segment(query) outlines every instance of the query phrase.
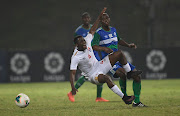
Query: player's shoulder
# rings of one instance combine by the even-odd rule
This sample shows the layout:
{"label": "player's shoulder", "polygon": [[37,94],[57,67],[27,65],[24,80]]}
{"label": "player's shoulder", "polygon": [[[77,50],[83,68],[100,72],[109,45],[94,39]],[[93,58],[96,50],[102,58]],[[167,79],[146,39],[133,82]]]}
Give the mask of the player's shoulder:
{"label": "player's shoulder", "polygon": [[76,28],[75,32],[76,32],[82,28],[82,25],[80,25],[80,26]]}
{"label": "player's shoulder", "polygon": [[111,26],[110,25],[110,29],[113,31],[116,31],[116,28]]}
{"label": "player's shoulder", "polygon": [[102,31],[102,27],[99,27],[96,31],[97,34],[99,32]]}

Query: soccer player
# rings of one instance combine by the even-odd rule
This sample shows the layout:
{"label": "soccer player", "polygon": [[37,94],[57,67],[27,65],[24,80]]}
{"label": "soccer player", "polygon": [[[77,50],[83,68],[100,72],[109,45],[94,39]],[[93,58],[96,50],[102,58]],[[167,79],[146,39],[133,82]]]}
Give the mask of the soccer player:
{"label": "soccer player", "polygon": [[[99,28],[97,30],[92,41],[92,46],[94,50],[100,51],[102,58],[106,57],[109,53],[118,51],[118,44],[122,46],[128,47],[131,48],[135,48],[136,50],[137,46],[133,43],[129,44],[120,38],[117,33],[115,28],[110,26],[110,18],[108,14],[106,13],[104,13],[101,18],[101,25],[103,25]],[[121,63],[117,62],[114,66],[113,69],[110,70],[110,73],[116,78],[120,77],[119,83],[122,91],[125,95],[127,95],[126,90],[126,73],[124,69],[123,68]],[[134,90],[135,99],[132,106],[135,107],[144,107],[145,105],[140,102],[141,81],[141,79],[139,75],[137,75],[131,78],[133,78],[133,92]],[[136,67],[129,63],[131,68],[131,70],[136,71]],[[129,78],[128,75],[127,78]]]}
{"label": "soccer player", "polygon": [[105,57],[100,61],[99,61],[96,59],[91,46],[91,42],[93,38],[93,36],[98,26],[100,18],[102,15],[106,10],[106,8],[104,8],[101,12],[97,19],[91,28],[88,35],[84,38],[82,36],[78,36],[74,38],[74,43],[76,47],[75,48],[73,54],[71,58],[70,71],[70,82],[72,90],[72,95],[75,95],[77,91],[77,90],[74,85],[74,81],[76,73],[77,67],[81,70],[84,76],[88,77],[88,79],[91,83],[98,84],[107,83],[108,87],[115,93],[121,97],[123,101],[127,104],[131,104],[134,99],[134,96],[127,96],[121,92],[117,85],[114,84],[109,76],[105,75],[111,69],[114,64],[118,61],[120,62],[127,73],[127,77],[132,77],[141,74],[141,71],[131,71],[131,69],[124,55],[120,50],[110,54]]}
{"label": "soccer player", "polygon": [[[86,37],[89,32],[91,27],[92,27],[92,24],[90,24],[91,18],[89,13],[85,12],[83,13],[81,19],[82,17],[82,25],[81,25],[75,30],[74,37],[78,36],[76,35],[82,35],[80,36]],[[104,99],[101,94],[102,94],[103,85],[97,85],[97,97],[95,101],[98,102],[108,102],[109,100]],[[77,89],[80,88],[87,79],[86,80],[85,76],[81,75],[83,76],[79,77],[75,85],[76,90]],[[100,60],[100,58],[97,51],[93,51],[97,60]],[[73,97],[70,95],[73,93],[69,92],[68,95],[69,97]]]}

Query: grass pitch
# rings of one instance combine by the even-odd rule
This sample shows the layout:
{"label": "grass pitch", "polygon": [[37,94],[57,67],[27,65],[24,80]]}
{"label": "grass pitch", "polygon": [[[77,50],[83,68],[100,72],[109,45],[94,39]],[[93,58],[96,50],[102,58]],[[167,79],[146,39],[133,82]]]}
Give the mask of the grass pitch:
{"label": "grass pitch", "polygon": [[[97,103],[95,102],[96,94],[96,86],[88,82],[84,83],[75,97],[76,102],[72,103],[68,100],[67,94],[70,90],[70,82],[60,82],[38,83],[22,83],[4,84],[0,84],[0,116],[51,116],[95,116],[176,116],[180,115],[180,79],[175,79],[171,80],[142,80],[141,101],[150,107],[144,108],[135,108],[130,105],[125,105],[121,98],[115,94],[108,88],[106,84],[104,84],[102,95],[104,98],[110,100],[110,102]],[[31,101],[28,107],[24,108],[20,108],[15,105],[15,96],[20,93],[24,93],[28,95]],[[132,87],[132,80],[128,80],[127,86],[128,86],[127,90],[128,95],[133,94]],[[119,86],[118,80],[114,82]]]}

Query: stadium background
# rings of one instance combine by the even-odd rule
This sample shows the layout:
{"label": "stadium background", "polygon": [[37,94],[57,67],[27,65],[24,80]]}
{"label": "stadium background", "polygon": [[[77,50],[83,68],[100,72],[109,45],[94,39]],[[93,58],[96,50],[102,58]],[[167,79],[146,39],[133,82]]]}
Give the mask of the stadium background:
{"label": "stadium background", "polygon": [[92,17],[92,22],[94,21],[103,7],[106,6],[108,7],[107,13],[111,16],[111,25],[116,27],[117,31],[122,38],[128,42],[134,42],[138,47],[137,51],[120,47],[125,53],[130,62],[138,67],[136,68],[143,70],[143,78],[150,79],[180,78],[180,73],[177,66],[180,65],[180,57],[179,53],[180,49],[180,36],[179,32],[180,28],[180,0],[174,0],[116,0],[112,1],[108,0],[94,0],[88,1],[78,0],[74,1],[70,0],[63,1],[53,0],[47,0],[25,1],[21,0],[17,1],[7,1],[3,0],[0,5],[1,10],[0,27],[1,31],[0,38],[0,83],[9,82],[32,82],[67,81],[69,80],[69,67],[70,59],[73,49],[73,42],[72,42],[74,30],[81,24],[81,14],[86,11],[90,13]]}

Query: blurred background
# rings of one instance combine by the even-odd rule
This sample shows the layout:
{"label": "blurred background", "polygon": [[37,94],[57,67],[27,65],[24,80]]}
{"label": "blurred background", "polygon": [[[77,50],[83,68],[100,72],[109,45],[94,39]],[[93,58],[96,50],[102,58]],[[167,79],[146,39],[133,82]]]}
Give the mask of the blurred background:
{"label": "blurred background", "polygon": [[178,67],[180,64],[180,38],[180,0],[90,0],[68,0],[64,1],[54,0],[44,0],[28,1],[20,0],[16,1],[10,0],[2,0],[0,6],[1,11],[0,26],[1,31],[0,38],[0,82],[24,82],[55,81],[69,81],[69,69],[70,59],[73,49],[73,35],[75,30],[81,23],[81,14],[84,12],[89,12],[92,18],[92,24],[104,6],[108,7],[107,12],[110,16],[111,20],[111,25],[117,29],[119,36],[129,43],[134,42],[138,47],[138,49],[134,50],[119,47],[124,51],[124,52],[129,61],[139,69],[143,70],[143,79],[150,79],[180,78],[180,74]]}

